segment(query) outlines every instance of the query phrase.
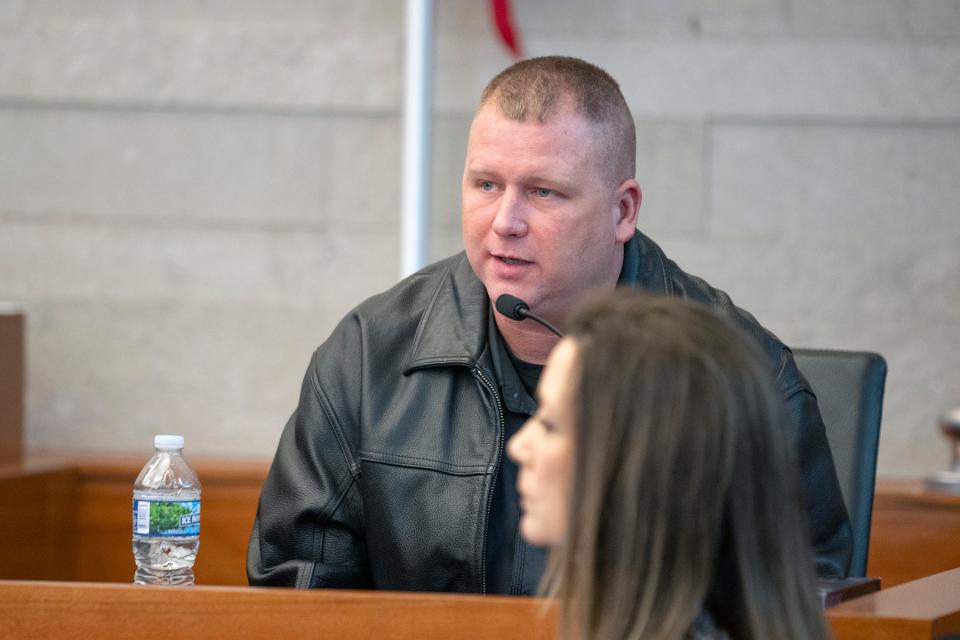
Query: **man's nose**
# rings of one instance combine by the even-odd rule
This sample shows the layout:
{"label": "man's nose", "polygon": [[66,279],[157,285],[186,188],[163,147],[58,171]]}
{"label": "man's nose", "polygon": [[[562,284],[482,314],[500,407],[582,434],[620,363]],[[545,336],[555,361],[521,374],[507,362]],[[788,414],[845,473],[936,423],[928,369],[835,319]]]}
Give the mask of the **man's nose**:
{"label": "man's nose", "polygon": [[500,199],[497,212],[493,222],[493,229],[496,234],[503,236],[522,236],[526,234],[527,230],[526,212],[522,195],[517,189],[507,188]]}

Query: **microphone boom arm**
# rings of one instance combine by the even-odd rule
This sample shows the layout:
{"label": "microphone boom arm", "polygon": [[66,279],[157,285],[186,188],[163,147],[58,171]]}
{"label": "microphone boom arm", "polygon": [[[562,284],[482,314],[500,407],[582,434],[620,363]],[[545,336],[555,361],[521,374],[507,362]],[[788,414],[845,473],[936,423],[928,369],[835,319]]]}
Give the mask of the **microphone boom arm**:
{"label": "microphone boom arm", "polygon": [[551,323],[529,310],[529,305],[522,300],[510,294],[502,294],[497,299],[495,305],[497,311],[507,318],[517,321],[521,321],[529,318],[540,324],[559,337],[563,337],[562,333]]}
{"label": "microphone boom arm", "polygon": [[529,309],[524,309],[522,313],[525,318],[529,318],[537,322],[552,332],[558,337],[563,338],[563,334],[551,323],[539,316],[529,311]]}

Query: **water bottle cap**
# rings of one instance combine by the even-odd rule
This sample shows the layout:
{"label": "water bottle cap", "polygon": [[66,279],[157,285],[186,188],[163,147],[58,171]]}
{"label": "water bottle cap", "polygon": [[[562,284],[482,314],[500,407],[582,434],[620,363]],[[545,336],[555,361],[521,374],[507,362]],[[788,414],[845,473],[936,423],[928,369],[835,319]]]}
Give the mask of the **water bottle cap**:
{"label": "water bottle cap", "polygon": [[154,439],[154,447],[160,449],[182,449],[184,445],[184,440],[183,436],[175,435],[156,435]]}

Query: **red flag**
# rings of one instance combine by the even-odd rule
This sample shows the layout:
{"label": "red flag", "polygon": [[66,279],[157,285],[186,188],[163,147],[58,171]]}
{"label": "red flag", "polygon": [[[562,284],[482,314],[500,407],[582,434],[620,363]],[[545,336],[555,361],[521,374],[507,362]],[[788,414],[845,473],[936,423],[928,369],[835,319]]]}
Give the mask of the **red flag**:
{"label": "red flag", "polygon": [[509,0],[491,0],[494,21],[499,35],[504,44],[516,60],[522,58],[522,53],[518,38],[513,28],[511,12],[510,11]]}

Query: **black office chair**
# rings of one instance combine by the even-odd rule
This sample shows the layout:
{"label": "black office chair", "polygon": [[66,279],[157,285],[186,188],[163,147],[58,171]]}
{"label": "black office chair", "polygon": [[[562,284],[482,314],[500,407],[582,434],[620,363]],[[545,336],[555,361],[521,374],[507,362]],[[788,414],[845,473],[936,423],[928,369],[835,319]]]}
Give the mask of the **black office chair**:
{"label": "black office chair", "polygon": [[807,379],[817,397],[834,461],[843,498],[850,517],[853,536],[853,551],[849,574],[852,577],[863,577],[866,571],[876,470],[877,455],[886,369],[884,357],[874,353],[825,350],[795,349],[794,354],[797,366]]}

